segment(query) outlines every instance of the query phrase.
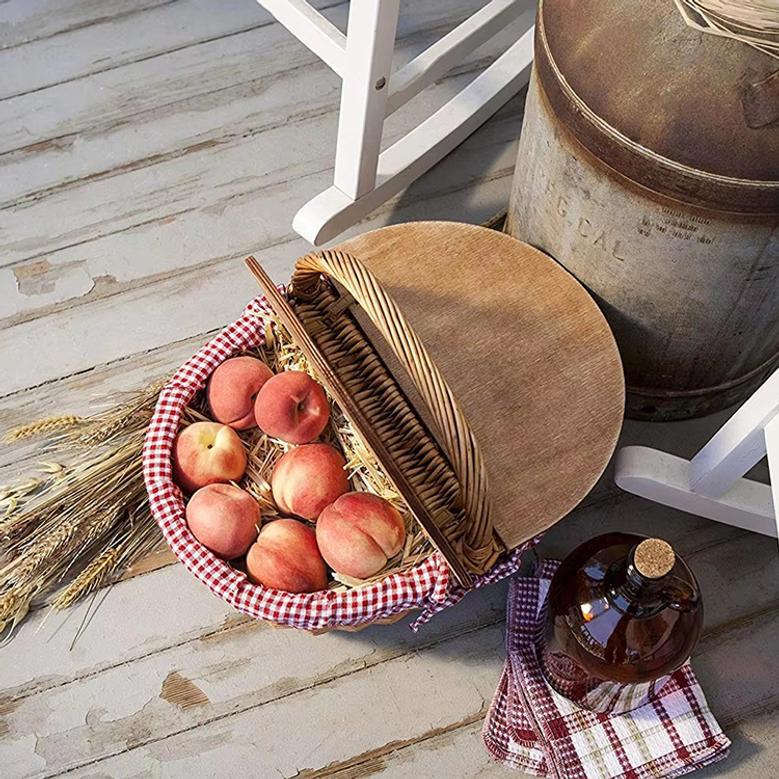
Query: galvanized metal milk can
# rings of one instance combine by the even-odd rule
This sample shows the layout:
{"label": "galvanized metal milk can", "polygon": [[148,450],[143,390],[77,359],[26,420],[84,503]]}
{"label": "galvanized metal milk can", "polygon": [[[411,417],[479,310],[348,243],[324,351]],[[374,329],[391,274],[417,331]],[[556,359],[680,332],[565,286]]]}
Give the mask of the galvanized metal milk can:
{"label": "galvanized metal milk can", "polygon": [[709,35],[689,28],[672,0],[624,3],[620,0],[541,0],[538,11],[534,71],[528,92],[506,230],[552,255],[592,292],[612,326],[623,358],[628,388],[628,415],[641,418],[670,419],[705,414],[742,400],[779,364],[779,60],[740,41]]}

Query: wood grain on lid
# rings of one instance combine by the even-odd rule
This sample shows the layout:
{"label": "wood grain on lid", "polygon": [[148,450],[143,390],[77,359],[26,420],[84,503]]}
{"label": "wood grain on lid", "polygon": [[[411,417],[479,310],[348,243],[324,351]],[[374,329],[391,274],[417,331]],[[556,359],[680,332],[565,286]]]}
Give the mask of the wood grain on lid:
{"label": "wood grain on lid", "polygon": [[[486,461],[493,521],[503,544],[512,549],[547,528],[569,512],[595,484],[613,452],[622,423],[624,403],[624,383],[619,355],[608,325],[591,297],[572,276],[542,252],[499,232],[470,225],[442,222],[419,222],[383,228],[346,241],[336,248],[352,253],[367,265],[386,287],[444,375],[472,427]],[[371,340],[390,366],[398,365],[381,338]],[[399,370],[395,375],[411,399],[417,396],[407,377]],[[426,412],[416,404],[423,419]]]}

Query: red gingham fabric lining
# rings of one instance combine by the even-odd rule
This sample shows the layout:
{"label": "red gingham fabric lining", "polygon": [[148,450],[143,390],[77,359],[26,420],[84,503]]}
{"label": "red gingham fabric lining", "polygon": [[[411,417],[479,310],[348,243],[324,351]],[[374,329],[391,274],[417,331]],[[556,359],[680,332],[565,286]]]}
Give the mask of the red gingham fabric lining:
{"label": "red gingham fabric lining", "polygon": [[[414,608],[422,610],[412,626],[415,630],[440,610],[459,601],[468,591],[456,586],[443,556],[435,552],[414,568],[391,575],[376,583],[343,591],[324,591],[308,594],[292,594],[252,584],[245,575],[214,555],[193,537],[186,524],[184,498],[172,478],[171,449],[184,408],[204,385],[215,368],[230,356],[261,344],[263,337],[261,315],[271,313],[266,300],[260,295],[248,305],[240,318],[227,327],[177,370],[160,395],[146,435],[143,454],[144,476],[152,512],[173,552],[189,571],[215,594],[246,615],[294,627],[314,630],[336,626],[354,626],[386,617]],[[516,550],[474,584],[478,587],[512,574],[518,569],[522,550],[534,542]]]}
{"label": "red gingham fabric lining", "polygon": [[676,671],[661,689],[655,701],[625,714],[596,714],[580,708],[557,693],[544,680],[538,659],[544,624],[546,593],[557,562],[546,560],[532,576],[512,578],[508,598],[506,644],[507,658],[499,685],[483,728],[484,743],[493,758],[509,767],[539,776],[552,776],[567,779],[650,779],[679,776],[724,758],[728,752],[730,741],[719,728],[689,663]]}

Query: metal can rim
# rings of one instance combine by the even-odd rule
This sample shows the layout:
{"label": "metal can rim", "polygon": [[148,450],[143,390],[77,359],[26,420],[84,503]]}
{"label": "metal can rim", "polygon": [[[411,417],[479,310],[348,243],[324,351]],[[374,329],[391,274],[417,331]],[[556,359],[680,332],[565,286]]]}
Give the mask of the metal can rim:
{"label": "metal can rim", "polygon": [[582,145],[603,163],[635,183],[656,193],[686,204],[729,213],[752,214],[779,214],[779,181],[730,177],[697,168],[666,157],[632,140],[594,111],[573,88],[556,61],[550,47],[544,20],[544,0],[539,0],[534,46],[536,71],[545,97],[556,116]]}

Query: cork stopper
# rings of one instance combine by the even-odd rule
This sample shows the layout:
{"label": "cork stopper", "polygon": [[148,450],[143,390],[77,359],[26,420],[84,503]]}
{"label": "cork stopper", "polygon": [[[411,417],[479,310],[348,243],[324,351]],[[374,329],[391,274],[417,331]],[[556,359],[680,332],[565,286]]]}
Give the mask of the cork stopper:
{"label": "cork stopper", "polygon": [[663,577],[670,572],[675,563],[675,554],[672,548],[666,541],[656,538],[649,538],[639,543],[635,548],[633,561],[636,569],[644,577],[655,579]]}

